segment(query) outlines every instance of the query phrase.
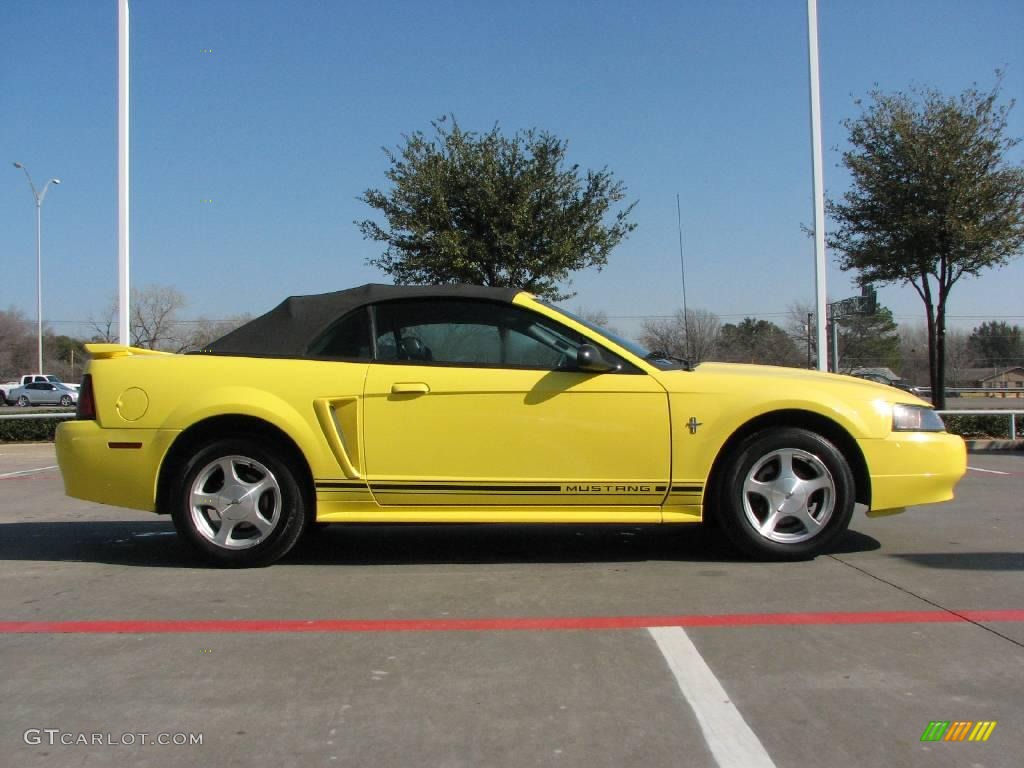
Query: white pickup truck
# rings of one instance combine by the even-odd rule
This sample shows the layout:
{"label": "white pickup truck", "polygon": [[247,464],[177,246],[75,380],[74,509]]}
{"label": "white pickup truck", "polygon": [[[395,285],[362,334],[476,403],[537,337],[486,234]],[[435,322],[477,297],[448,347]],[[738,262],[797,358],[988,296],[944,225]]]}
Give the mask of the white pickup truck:
{"label": "white pickup truck", "polygon": [[63,382],[59,377],[51,374],[25,374],[19,380],[0,384],[0,404],[14,405],[14,401],[10,396],[11,391],[16,388],[35,382],[48,382],[58,384],[63,384],[77,391],[80,385]]}

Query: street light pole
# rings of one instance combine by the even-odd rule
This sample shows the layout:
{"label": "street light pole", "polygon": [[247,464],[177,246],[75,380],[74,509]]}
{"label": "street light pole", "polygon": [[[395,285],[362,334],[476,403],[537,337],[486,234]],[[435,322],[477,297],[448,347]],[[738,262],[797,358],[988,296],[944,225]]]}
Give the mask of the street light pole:
{"label": "street light pole", "polygon": [[825,222],[820,84],[818,33],[817,0],[807,0],[809,78],[812,149],[812,163],[814,214],[814,235],[818,370],[828,371],[828,359],[826,321],[827,290],[826,285]]}
{"label": "street light pole", "polygon": [[62,182],[57,178],[50,178],[43,187],[41,192],[37,190],[27,168],[21,163],[14,161],[13,165],[25,173],[36,204],[37,233],[36,242],[37,280],[37,331],[38,373],[43,373],[42,332],[42,302],[41,279],[41,212],[46,193],[51,183],[57,185]]}

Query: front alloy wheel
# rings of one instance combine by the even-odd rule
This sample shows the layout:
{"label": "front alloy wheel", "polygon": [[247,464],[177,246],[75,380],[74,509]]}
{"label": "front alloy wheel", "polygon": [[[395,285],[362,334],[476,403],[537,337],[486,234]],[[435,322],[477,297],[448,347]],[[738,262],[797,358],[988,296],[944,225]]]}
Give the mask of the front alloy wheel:
{"label": "front alloy wheel", "polygon": [[230,567],[247,567],[268,565],[286,554],[302,534],[306,521],[303,498],[290,465],[274,453],[247,439],[221,440],[199,451],[185,465],[172,490],[171,513],[178,533],[206,559],[218,565]]}
{"label": "front alloy wheel", "polygon": [[743,487],[742,503],[747,522],[763,537],[771,541],[784,544],[808,541],[820,533],[827,525],[835,508],[835,483],[826,465],[814,454],[794,448],[781,448],[762,456],[746,474]]}
{"label": "front alloy wheel", "polygon": [[746,439],[728,461],[718,489],[719,516],[723,529],[736,546],[746,553],[760,559],[805,559],[828,550],[845,531],[851,518],[855,499],[853,476],[845,457],[832,443],[820,435],[803,429],[783,428],[758,433]]}

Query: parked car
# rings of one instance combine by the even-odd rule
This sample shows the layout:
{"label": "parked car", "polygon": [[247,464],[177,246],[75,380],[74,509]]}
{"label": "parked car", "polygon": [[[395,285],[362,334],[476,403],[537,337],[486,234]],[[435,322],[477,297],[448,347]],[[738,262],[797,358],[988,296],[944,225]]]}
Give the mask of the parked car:
{"label": "parked car", "polygon": [[176,355],[112,344],[92,344],[76,420],[59,425],[55,446],[67,493],[73,497],[170,515],[180,536],[211,562],[225,566],[263,566],[285,555],[310,523],[694,523],[713,517],[740,551],[760,559],[801,559],[831,550],[844,534],[857,501],[879,516],[950,498],[967,465],[963,439],[947,433],[930,405],[898,389],[838,375],[784,368],[708,363],[693,367],[628,341],[518,289],[371,285],[329,294],[293,297],[196,354]]}
{"label": "parked car", "polygon": [[57,384],[61,384],[77,392],[81,386],[77,383],[65,382],[57,376],[52,374],[26,374],[21,377],[22,386],[34,382],[47,382]]}
{"label": "parked car", "polygon": [[34,382],[15,388],[10,395],[15,404],[22,407],[42,405],[57,405],[69,407],[78,402],[79,392],[62,383],[38,382]]}
{"label": "parked car", "polygon": [[921,396],[922,392],[921,388],[913,386],[908,382],[894,375],[887,368],[880,368],[876,369],[860,369],[852,371],[850,375],[870,381],[872,381],[890,386]]}
{"label": "parked car", "polygon": [[25,374],[17,381],[13,381],[0,385],[0,405],[4,404],[13,405],[18,401],[12,396],[13,390],[31,383],[42,382],[47,382],[57,384],[62,384],[78,392],[79,385],[62,382],[60,378],[51,374]]}

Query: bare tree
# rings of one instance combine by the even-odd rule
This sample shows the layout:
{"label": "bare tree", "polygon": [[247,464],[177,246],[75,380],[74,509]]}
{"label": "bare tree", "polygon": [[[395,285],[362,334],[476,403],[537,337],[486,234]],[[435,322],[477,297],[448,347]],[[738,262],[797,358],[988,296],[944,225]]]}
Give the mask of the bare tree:
{"label": "bare tree", "polygon": [[92,331],[90,341],[94,343],[115,343],[118,341],[117,322],[117,299],[99,316],[91,314],[87,321]]}
{"label": "bare tree", "polygon": [[12,306],[7,311],[0,311],[0,376],[3,380],[12,379],[36,366],[36,339],[34,326],[24,315],[22,311]]}
{"label": "bare tree", "polygon": [[[899,327],[899,350],[902,361],[901,376],[917,386],[929,386],[929,352],[927,327],[923,325],[904,326]],[[964,371],[975,366],[976,362],[973,358],[969,342],[970,336],[967,332],[959,329],[948,329],[945,336],[947,362],[950,368],[951,378],[950,383],[954,386],[967,386],[969,382],[965,377]]]}
{"label": "bare tree", "polygon": [[784,329],[790,336],[799,349],[805,351],[807,367],[813,368],[817,359],[817,344],[816,331],[813,319],[814,309],[808,302],[794,301],[788,307]]}
{"label": "bare tree", "polygon": [[607,313],[602,310],[592,310],[581,306],[574,310],[575,315],[592,324],[618,335],[620,331],[610,323],[610,319]]}
{"label": "bare tree", "polygon": [[252,314],[245,313],[239,315],[235,315],[222,319],[213,319],[201,317],[190,323],[191,327],[187,332],[181,334],[182,343],[176,351],[181,352],[187,352],[201,349],[252,319]]}
{"label": "bare tree", "polygon": [[642,324],[642,330],[639,340],[641,344],[651,350],[682,358],[686,356],[685,330],[680,309],[673,318],[645,319]]}
{"label": "bare tree", "polygon": [[177,351],[181,346],[182,340],[177,321],[177,312],[187,303],[184,295],[177,289],[170,286],[150,285],[142,289],[132,296],[131,312],[133,345],[150,349],[165,349]]}
{"label": "bare tree", "polygon": [[5,311],[0,311],[0,380],[14,380],[27,373],[38,373],[55,374],[67,381],[73,381],[78,377],[84,357],[84,350],[81,340],[64,335],[55,335],[47,323],[43,324],[43,371],[37,371],[37,332],[35,322],[27,319],[21,310],[12,307]]}
{"label": "bare tree", "polygon": [[[251,319],[250,314],[239,314],[220,319],[201,317],[194,320],[184,320],[179,317],[179,311],[188,304],[186,298],[176,287],[160,285],[151,285],[138,289],[132,289],[130,316],[130,342],[132,346],[179,353],[200,349]],[[115,297],[101,318],[90,318],[94,341],[113,343],[117,341],[117,329],[118,303]]]}
{"label": "bare tree", "polygon": [[[177,312],[186,305],[186,297],[175,287],[162,285],[151,285],[138,289],[131,289],[129,325],[131,346],[169,351],[177,351],[182,347],[184,340],[178,327]],[[107,342],[117,341],[116,330],[119,306],[116,296],[100,319],[90,318],[95,340]]]}
{"label": "bare tree", "polygon": [[[676,357],[687,358],[695,365],[714,356],[718,343],[721,327],[720,319],[712,312],[702,309],[688,309],[685,316],[680,308],[672,318],[650,319],[643,321],[640,342],[649,349],[663,352]],[[687,345],[687,330],[689,334],[689,342]]]}
{"label": "bare tree", "polygon": [[950,375],[949,383],[955,386],[968,386],[972,385],[965,375],[965,370],[976,367],[978,363],[970,342],[971,336],[966,330],[957,329],[947,329],[945,340],[946,346],[946,361]]}

